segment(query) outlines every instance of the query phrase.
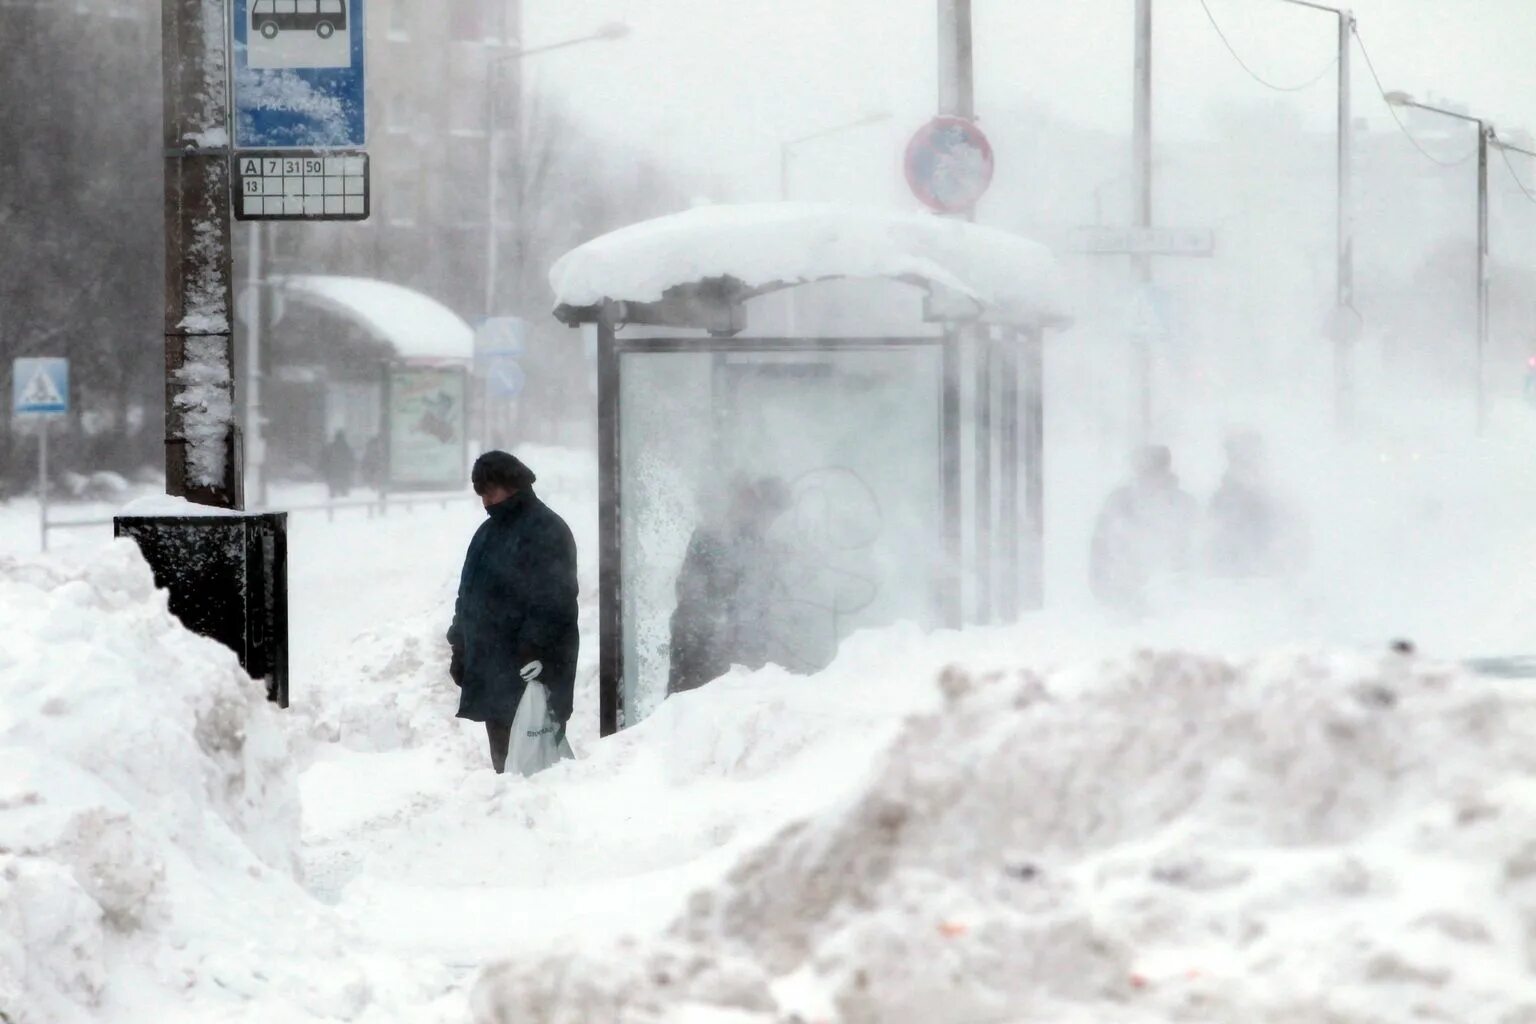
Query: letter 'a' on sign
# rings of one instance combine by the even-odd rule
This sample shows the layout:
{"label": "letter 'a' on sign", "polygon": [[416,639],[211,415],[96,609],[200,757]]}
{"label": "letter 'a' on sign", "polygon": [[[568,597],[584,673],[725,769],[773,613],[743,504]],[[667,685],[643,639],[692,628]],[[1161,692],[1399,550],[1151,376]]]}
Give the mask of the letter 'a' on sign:
{"label": "letter 'a' on sign", "polygon": [[235,215],[239,220],[340,221],[362,221],[370,216],[370,158],[363,152],[330,150],[269,153],[237,153],[233,160],[233,202]]}

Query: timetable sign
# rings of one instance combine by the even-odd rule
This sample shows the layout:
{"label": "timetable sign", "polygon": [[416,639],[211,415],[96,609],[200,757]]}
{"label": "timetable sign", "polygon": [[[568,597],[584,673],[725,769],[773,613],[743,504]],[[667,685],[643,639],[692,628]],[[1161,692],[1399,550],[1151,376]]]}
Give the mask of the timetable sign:
{"label": "timetable sign", "polygon": [[238,152],[234,158],[234,203],[237,220],[292,220],[305,221],[342,220],[358,221],[367,219],[370,210],[369,161],[367,153],[352,151],[284,151],[276,152]]}

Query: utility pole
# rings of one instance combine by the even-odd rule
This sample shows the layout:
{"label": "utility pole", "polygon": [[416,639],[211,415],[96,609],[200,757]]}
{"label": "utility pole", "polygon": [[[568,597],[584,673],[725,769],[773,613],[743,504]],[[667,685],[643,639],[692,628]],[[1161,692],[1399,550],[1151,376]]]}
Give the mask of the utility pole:
{"label": "utility pole", "polygon": [[[1147,230],[1153,223],[1152,100],[1152,0],[1135,0],[1135,35],[1133,125],[1134,222],[1137,227]],[[1136,407],[1135,418],[1139,440],[1144,444],[1150,442],[1152,434],[1152,353],[1150,337],[1140,337],[1135,341]],[[1136,282],[1144,290],[1149,289],[1152,281],[1151,256],[1139,253],[1133,259]]]}
{"label": "utility pole", "polygon": [[1482,437],[1486,431],[1487,419],[1486,370],[1485,366],[1490,330],[1489,285],[1489,256],[1490,252],[1489,225],[1489,149],[1495,137],[1494,127],[1480,120],[1477,125],[1479,138],[1478,155],[1478,236],[1477,285],[1478,323],[1476,363],[1476,435]]}
{"label": "utility pole", "polygon": [[1476,407],[1476,433],[1480,438],[1485,433],[1487,420],[1487,402],[1485,376],[1485,365],[1490,329],[1489,300],[1489,149],[1501,145],[1494,128],[1488,121],[1458,111],[1419,102],[1404,92],[1388,92],[1385,99],[1393,106],[1413,108],[1473,124],[1477,130],[1478,148],[1476,293],[1477,315],[1477,332],[1475,349],[1474,388]]}
{"label": "utility pole", "polygon": [[257,221],[247,225],[246,310],[249,320],[245,325],[244,434],[247,462],[258,508],[266,508],[268,504],[268,482],[265,464],[265,441],[262,421],[261,388],[263,369],[261,350],[269,296],[265,278],[266,266],[267,228],[263,222]]}
{"label": "utility pole", "polygon": [[[975,121],[972,17],[971,0],[938,0],[938,113]],[[984,439],[978,426],[985,421],[990,428],[990,418],[978,408],[976,450],[988,454],[977,459],[975,525],[977,621],[990,619],[991,590],[990,563],[991,528],[990,429]],[[961,522],[963,502],[959,500],[961,473],[958,457],[947,457],[944,466],[944,493],[955,496],[956,506],[946,510],[947,617],[949,626],[960,627],[965,616],[961,568],[963,549]],[[963,327],[952,323],[946,325],[947,342],[943,350],[944,394],[958,398],[961,388],[961,346],[967,333]],[[976,401],[991,400],[990,345],[983,328],[976,332]],[[943,428],[946,451],[957,451],[960,434],[959,400],[948,401]],[[966,219],[974,219],[974,211],[965,212]]]}
{"label": "utility pole", "polygon": [[1353,349],[1360,336],[1361,319],[1354,302],[1352,167],[1353,132],[1351,64],[1356,20],[1352,12],[1312,0],[1284,0],[1289,4],[1331,14],[1337,20],[1337,118],[1336,211],[1337,217],[1336,298],[1330,330],[1334,348],[1335,410],[1336,427],[1342,433],[1347,432],[1353,421],[1354,390],[1353,369]]}
{"label": "utility pole", "polygon": [[205,505],[234,509],[243,507],[239,435],[232,422],[234,407],[230,188],[227,0],[162,0],[164,112],[166,288],[165,292],[166,492]]}
{"label": "utility pole", "polygon": [[1352,171],[1353,129],[1351,67],[1352,43],[1355,21],[1352,12],[1338,11],[1337,218],[1337,270],[1335,328],[1335,415],[1337,428],[1343,433],[1351,427],[1354,415],[1354,397],[1353,348],[1358,339],[1359,325],[1354,296]]}

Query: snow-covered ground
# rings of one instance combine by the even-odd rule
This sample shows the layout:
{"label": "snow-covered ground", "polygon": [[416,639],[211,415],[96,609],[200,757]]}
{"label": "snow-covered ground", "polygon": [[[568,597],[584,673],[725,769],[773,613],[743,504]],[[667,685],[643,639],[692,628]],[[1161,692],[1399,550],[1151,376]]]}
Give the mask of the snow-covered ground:
{"label": "snow-covered ground", "polygon": [[1115,625],[1083,607],[1083,517],[1119,467],[1087,448],[1052,458],[1053,610],[1016,627],[926,635],[903,625],[854,637],[823,674],[741,673],[667,704],[639,727],[598,742],[595,680],[595,464],[587,453],[528,450],[543,496],[572,523],[580,546],[585,640],[572,738],[581,758],[530,780],[491,775],[478,728],[456,721],[443,637],[463,549],[482,515],[475,498],[388,515],[294,513],[290,529],[293,704],[287,715],[265,708],[221,649],[184,633],[163,610],[131,548],[79,530],[51,558],[36,558],[35,507],[0,505],[0,1008],[13,1024],[170,1021],[653,1021],[1028,1022],[1522,1021],[1536,1018],[1528,944],[1536,929],[1529,836],[1536,822],[1529,744],[1536,691],[1384,652],[1400,633],[1445,658],[1532,650],[1535,470],[1524,425],[1483,443],[1360,445],[1334,456],[1301,499],[1313,523],[1314,571],[1288,591],[1184,593],[1151,623]]}

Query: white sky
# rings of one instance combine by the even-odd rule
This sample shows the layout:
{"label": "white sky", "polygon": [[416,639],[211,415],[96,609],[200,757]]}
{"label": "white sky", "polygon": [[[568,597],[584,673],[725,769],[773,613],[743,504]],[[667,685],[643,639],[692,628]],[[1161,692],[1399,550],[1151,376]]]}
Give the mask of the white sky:
{"label": "white sky", "polygon": [[[796,154],[796,176],[817,176],[817,163],[870,159],[871,152],[896,162],[905,137],[934,111],[935,0],[525,0],[526,37],[530,46],[585,33],[604,21],[625,20],[635,31],[629,39],[529,58],[529,79],[563,96],[574,112],[597,129],[663,152],[672,163],[712,172],[730,198],[770,198],[777,192],[778,140],[883,109],[894,114],[890,123],[810,146]],[[975,0],[978,105],[983,121],[1033,106],[1070,120],[1116,132],[1129,130],[1133,0]],[[1361,31],[1388,88],[1458,101],[1507,129],[1536,129],[1536,0],[1356,0]],[[1197,0],[1156,0],[1156,132],[1164,140],[1209,132],[1213,109],[1282,98],[1249,79],[1222,47]],[[1273,0],[1207,0],[1234,45],[1258,71],[1284,84],[1309,80],[1330,61],[1335,38],[1332,18]],[[1294,100],[1319,129],[1331,125],[1334,86],[1331,73]],[[1357,115],[1383,122],[1384,109],[1358,56],[1355,78]]]}

